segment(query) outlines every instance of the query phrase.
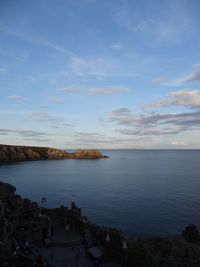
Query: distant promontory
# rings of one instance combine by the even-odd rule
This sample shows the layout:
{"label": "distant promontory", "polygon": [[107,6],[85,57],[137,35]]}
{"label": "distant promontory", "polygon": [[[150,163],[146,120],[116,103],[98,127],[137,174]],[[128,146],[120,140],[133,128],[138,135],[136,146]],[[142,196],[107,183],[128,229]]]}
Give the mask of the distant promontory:
{"label": "distant promontory", "polygon": [[78,149],[74,151],[76,152],[70,153],[64,150],[47,147],[24,146],[10,145],[4,145],[0,144],[0,162],[24,161],[33,160],[44,160],[48,159],[52,160],[61,159],[94,159],[107,158],[101,152],[95,149]]}

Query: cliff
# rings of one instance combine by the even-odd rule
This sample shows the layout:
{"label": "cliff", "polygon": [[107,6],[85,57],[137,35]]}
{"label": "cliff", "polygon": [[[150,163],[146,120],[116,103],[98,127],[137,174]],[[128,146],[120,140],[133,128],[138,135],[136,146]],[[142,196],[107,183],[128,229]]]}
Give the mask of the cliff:
{"label": "cliff", "polygon": [[103,158],[107,158],[107,156],[104,156],[100,151],[93,149],[78,149],[73,153],[69,154],[69,157],[73,158],[84,159],[94,159]]}
{"label": "cliff", "polygon": [[29,160],[35,160],[56,159],[65,159],[70,158],[79,159],[95,159],[102,158],[104,157],[102,153],[96,150],[77,150],[73,153],[69,153],[63,150],[53,148],[45,147],[22,146],[6,145],[0,145],[0,162],[24,161]]}

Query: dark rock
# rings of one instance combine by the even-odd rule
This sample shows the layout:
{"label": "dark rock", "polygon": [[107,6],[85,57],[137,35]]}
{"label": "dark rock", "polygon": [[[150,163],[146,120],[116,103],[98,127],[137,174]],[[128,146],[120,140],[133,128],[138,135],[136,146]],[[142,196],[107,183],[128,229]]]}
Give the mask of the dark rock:
{"label": "dark rock", "polygon": [[0,182],[0,200],[11,197],[13,196],[16,190],[17,189],[13,186],[7,183]]}
{"label": "dark rock", "polygon": [[200,237],[199,232],[196,226],[191,224],[192,225],[188,225],[182,233],[183,237],[189,242],[197,243],[200,242]]}

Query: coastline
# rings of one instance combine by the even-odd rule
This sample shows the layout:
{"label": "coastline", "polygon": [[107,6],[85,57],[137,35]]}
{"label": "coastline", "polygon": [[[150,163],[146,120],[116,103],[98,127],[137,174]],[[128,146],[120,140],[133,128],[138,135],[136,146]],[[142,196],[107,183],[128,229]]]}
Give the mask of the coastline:
{"label": "coastline", "polygon": [[0,163],[9,162],[23,161],[38,160],[50,160],[71,159],[97,159],[108,158],[108,156],[103,155],[101,152],[95,149],[78,149],[74,151],[76,152],[70,153],[64,150],[47,147],[24,146],[12,145],[6,145],[0,144]]}

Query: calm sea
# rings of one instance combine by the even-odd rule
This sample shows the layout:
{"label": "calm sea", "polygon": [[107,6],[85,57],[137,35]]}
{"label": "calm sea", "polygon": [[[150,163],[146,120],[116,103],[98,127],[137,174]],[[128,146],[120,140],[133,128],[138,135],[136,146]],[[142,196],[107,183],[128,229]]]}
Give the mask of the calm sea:
{"label": "calm sea", "polygon": [[121,229],[128,234],[141,237],[158,235],[163,236],[181,233],[182,229],[188,224],[193,223],[197,225],[200,230],[200,150],[103,150],[104,154],[111,156],[109,159],[91,160],[73,160],[37,161],[16,163],[0,165],[0,180],[11,183],[17,187],[17,192],[23,196],[41,203],[41,197],[47,197],[47,207],[55,207],[61,204],[69,205],[70,201],[74,200],[82,208],[83,214],[87,216],[93,222],[102,225],[116,227]]}

